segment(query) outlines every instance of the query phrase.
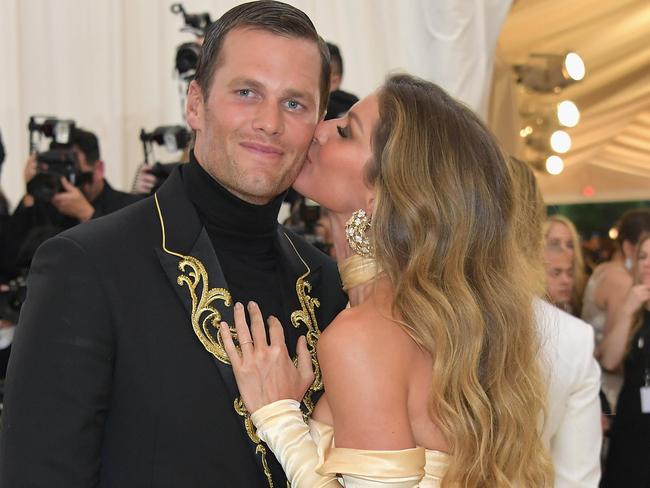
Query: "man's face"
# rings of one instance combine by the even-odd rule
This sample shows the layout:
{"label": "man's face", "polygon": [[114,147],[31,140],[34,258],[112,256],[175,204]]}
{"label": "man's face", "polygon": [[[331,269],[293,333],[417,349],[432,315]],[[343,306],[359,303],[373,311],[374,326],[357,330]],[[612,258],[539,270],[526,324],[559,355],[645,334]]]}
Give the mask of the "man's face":
{"label": "man's face", "polygon": [[79,170],[83,173],[92,173],[92,181],[83,184],[79,187],[86,197],[91,203],[99,194],[103,187],[103,178],[104,176],[103,165],[99,160],[94,165],[89,163],[85,154],[78,146],[73,145],[72,150],[75,154],[77,159]]}
{"label": "man's face", "polygon": [[545,258],[546,280],[546,289],[548,298],[555,304],[561,307],[565,307],[570,304],[574,281],[573,264],[572,256],[565,252],[553,251],[545,251]]}
{"label": "man's face", "polygon": [[245,28],[237,28],[228,33],[224,41],[207,100],[203,100],[203,93],[196,82],[192,82],[188,95],[187,118],[189,124],[196,132],[195,155],[202,167],[233,194],[250,203],[265,204],[290,186],[302,165],[319,118],[320,76],[321,71],[320,56],[317,45],[309,40],[286,37],[260,30]]}

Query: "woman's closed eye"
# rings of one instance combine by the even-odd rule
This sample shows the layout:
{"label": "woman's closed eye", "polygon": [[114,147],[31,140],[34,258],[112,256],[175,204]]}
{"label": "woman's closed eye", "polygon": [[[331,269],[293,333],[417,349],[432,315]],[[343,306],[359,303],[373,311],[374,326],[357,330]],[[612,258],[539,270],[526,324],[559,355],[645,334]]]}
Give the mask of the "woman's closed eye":
{"label": "woman's closed eye", "polygon": [[340,137],[344,138],[348,138],[350,137],[350,133],[349,126],[345,126],[345,127],[337,125],[337,131]]}

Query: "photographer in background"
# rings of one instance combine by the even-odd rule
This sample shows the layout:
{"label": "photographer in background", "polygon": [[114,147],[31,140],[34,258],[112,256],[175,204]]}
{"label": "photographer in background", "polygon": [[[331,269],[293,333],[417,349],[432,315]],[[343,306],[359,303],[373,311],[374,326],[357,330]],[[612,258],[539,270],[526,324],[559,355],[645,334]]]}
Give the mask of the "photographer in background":
{"label": "photographer in background", "polygon": [[[2,189],[0,187],[0,237],[2,234],[3,226],[5,217],[8,217],[9,211],[9,207],[8,202],[3,193]],[[2,140],[1,133],[0,134],[0,176],[2,167],[5,157],[5,152]]]}
{"label": "photographer in background", "polygon": [[[0,249],[2,249],[2,244],[4,237],[6,224],[9,217],[9,205],[7,200],[0,186]],[[0,176],[2,167],[5,157],[5,152],[4,147],[2,141],[1,132],[0,134]],[[2,276],[0,272],[0,284],[2,281]]]}
{"label": "photographer in background", "polygon": [[140,199],[142,197],[113,189],[105,179],[105,166],[101,159],[98,140],[94,133],[77,128],[72,128],[68,144],[51,143],[50,149],[68,149],[74,153],[79,174],[78,186],[74,185],[64,177],[60,177],[61,189],[48,201],[35,197],[32,183],[36,176],[48,171],[47,165],[37,161],[37,154],[31,154],[26,163],[24,175],[28,191],[7,224],[6,237],[2,254],[2,267],[8,275],[15,276],[25,272],[28,268],[35,251],[42,242],[64,230],[87,220],[108,214]]}
{"label": "photographer in background", "polygon": [[[189,151],[192,135],[186,127],[181,125],[161,126],[156,128],[151,132],[146,132],[143,128],[140,133],[140,139],[143,145],[144,157],[144,162],[137,170],[133,186],[132,193],[144,195],[151,195],[157,190],[171,173],[175,167],[189,161]],[[155,145],[164,147],[168,153],[177,153],[183,151],[178,162],[164,163],[156,161],[154,147]]]}
{"label": "photographer in background", "polygon": [[[0,269],[0,405],[2,402],[4,388],[3,382],[6,375],[6,371],[10,350],[10,344],[13,337],[13,331],[14,323],[6,316],[4,304],[10,302],[4,298],[9,298],[10,287],[7,283],[8,279]],[[0,250],[2,249],[3,243],[6,236],[6,228],[9,217],[9,204],[0,187]],[[0,133],[0,175],[5,158],[5,152]]]}
{"label": "photographer in background", "polygon": [[330,78],[330,92],[326,116],[324,120],[327,120],[341,117],[359,100],[356,96],[340,89],[343,76],[343,61],[339,47],[327,41],[326,43],[330,53],[330,67],[331,71]]}

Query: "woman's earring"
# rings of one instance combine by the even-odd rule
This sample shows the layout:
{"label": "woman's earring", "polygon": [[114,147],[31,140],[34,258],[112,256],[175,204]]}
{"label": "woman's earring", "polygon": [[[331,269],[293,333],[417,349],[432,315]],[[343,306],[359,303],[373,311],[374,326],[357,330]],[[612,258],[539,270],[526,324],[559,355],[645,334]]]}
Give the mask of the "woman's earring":
{"label": "woman's earring", "polygon": [[373,254],[373,250],[372,245],[366,233],[371,226],[371,222],[365,210],[361,209],[354,212],[346,224],[345,228],[347,241],[352,250],[357,254],[363,257],[371,257]]}
{"label": "woman's earring", "polygon": [[624,262],[624,266],[626,270],[631,271],[633,267],[634,263],[632,258],[627,257]]}

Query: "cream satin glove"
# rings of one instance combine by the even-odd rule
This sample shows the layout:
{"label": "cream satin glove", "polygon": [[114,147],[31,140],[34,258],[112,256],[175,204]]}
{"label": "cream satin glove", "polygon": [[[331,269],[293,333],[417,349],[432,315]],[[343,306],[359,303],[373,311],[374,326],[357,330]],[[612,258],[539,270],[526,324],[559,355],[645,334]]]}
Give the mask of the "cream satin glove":
{"label": "cream satin glove", "polygon": [[333,431],[330,427],[312,420],[310,424],[311,428],[304,422],[299,402],[293,400],[279,400],[259,409],[250,416],[257,429],[257,434],[271,449],[282,466],[293,488],[340,488],[342,484],[347,488],[398,488],[433,487],[438,486],[437,482],[420,484],[424,475],[425,453],[424,448],[416,448],[393,451],[372,451],[332,447]]}

